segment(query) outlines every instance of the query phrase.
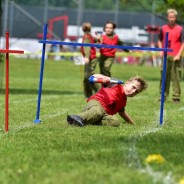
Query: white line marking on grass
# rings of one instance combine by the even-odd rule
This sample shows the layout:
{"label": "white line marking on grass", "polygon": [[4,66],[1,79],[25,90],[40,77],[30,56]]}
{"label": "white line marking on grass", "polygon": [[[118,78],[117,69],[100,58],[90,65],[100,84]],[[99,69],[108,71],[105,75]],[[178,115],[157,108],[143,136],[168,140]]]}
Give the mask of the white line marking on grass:
{"label": "white line marking on grass", "polygon": [[[137,152],[136,147],[137,142],[141,139],[147,135],[148,135],[151,133],[155,133],[161,129],[162,127],[160,126],[159,128],[157,121],[154,121],[149,128],[149,129],[141,131],[141,132],[135,135],[131,136],[130,135],[128,146],[126,144],[127,152],[128,150],[127,157],[127,163],[129,167],[134,167],[141,171],[142,172],[147,174],[152,177],[153,181],[153,183],[160,182],[161,182],[164,184],[172,184],[176,183],[174,179],[171,171],[169,172],[165,175],[162,172],[156,171],[153,170],[150,165],[147,164],[145,168],[143,165],[142,165]],[[164,119],[166,119],[166,112],[164,112]],[[157,111],[157,119],[159,119],[159,114]]]}
{"label": "white line marking on grass", "polygon": [[174,184],[177,182],[175,182],[173,177],[172,172],[168,172],[167,175],[164,175],[162,172],[154,171],[153,170],[150,166],[150,165],[147,164],[145,169],[142,170],[142,172],[147,173],[153,178],[153,183],[155,183],[159,181],[162,181],[163,183],[164,184]]}
{"label": "white line marking on grass", "polygon": [[[10,129],[9,131],[15,133],[19,132],[20,130],[32,127],[32,126],[36,126],[37,125],[32,122],[24,122],[22,125],[18,126],[15,127]],[[56,117],[67,113],[67,110],[63,110],[65,111],[60,112],[62,111],[52,114],[50,114],[43,116],[44,121],[51,119]],[[0,139],[6,135],[7,135],[7,133],[1,132],[0,133]],[[5,131],[1,129],[0,129],[0,131]]]}
{"label": "white line marking on grass", "polygon": [[68,110],[64,109],[66,110],[61,111],[63,112],[60,111],[54,114],[43,115],[43,117],[42,115],[43,119],[51,119],[60,115],[62,115],[68,112]]}

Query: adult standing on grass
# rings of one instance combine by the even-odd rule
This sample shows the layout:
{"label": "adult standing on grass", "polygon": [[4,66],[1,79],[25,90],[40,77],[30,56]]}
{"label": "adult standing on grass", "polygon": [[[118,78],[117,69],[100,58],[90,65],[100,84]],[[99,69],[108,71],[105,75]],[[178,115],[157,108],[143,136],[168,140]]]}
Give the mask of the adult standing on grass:
{"label": "adult standing on grass", "polygon": [[[67,121],[70,125],[74,125],[81,126],[92,124],[90,125],[101,125],[114,126],[118,126],[120,125],[120,121],[114,115],[117,113],[127,122],[131,124],[135,124],[133,120],[128,114],[125,110],[126,103],[127,101],[127,97],[133,97],[139,93],[147,88],[147,83],[143,78],[139,77],[132,77],[124,84],[126,85],[116,84],[110,84],[103,87],[95,94],[88,99],[85,107],[82,113],[80,113],[77,115],[68,115],[67,117]],[[110,77],[99,74],[94,74],[93,77],[96,78],[100,78],[103,82],[103,83],[107,84],[109,83],[111,79]]]}
{"label": "adult standing on grass", "polygon": [[[170,81],[172,78],[173,86],[173,94],[172,101],[176,103],[180,102],[181,88],[180,88],[181,68],[181,55],[184,48],[184,33],[183,29],[180,25],[176,24],[177,15],[177,11],[174,9],[168,9],[167,12],[167,18],[168,22],[167,24],[162,26],[160,32],[159,36],[158,45],[159,48],[163,48],[165,39],[165,33],[169,31],[168,46],[169,48],[173,49],[173,52],[168,52],[168,56],[167,63],[166,72],[165,91],[164,95],[165,101],[169,95]],[[164,69],[161,69],[161,73],[160,90],[161,92],[162,74],[162,70]],[[163,57],[163,52],[160,52],[160,56]]]}
{"label": "adult standing on grass", "polygon": [[[90,84],[88,80],[89,77],[95,73],[95,70],[97,62],[96,53],[96,49],[93,47],[81,47],[81,51],[85,62],[84,71],[84,81],[83,79],[84,93],[85,97],[88,98],[93,94],[93,91],[96,92],[100,89],[99,88],[98,84]],[[82,42],[85,43],[90,43],[92,44],[96,42],[97,41],[91,34],[91,24],[88,22],[84,22],[86,23],[83,23],[82,27],[84,34],[83,39],[82,37]]]}
{"label": "adult standing on grass", "polygon": [[[99,59],[100,73],[103,75],[111,77],[111,73],[110,70],[115,58],[116,49],[114,48],[100,48],[100,55]],[[114,33],[115,27],[116,29],[116,24],[110,21],[108,21],[105,25],[104,29],[105,33],[104,35],[103,33],[99,39],[101,44],[114,45],[123,45],[123,42],[119,39],[118,35]],[[129,51],[125,49],[125,51],[126,51],[128,52]]]}

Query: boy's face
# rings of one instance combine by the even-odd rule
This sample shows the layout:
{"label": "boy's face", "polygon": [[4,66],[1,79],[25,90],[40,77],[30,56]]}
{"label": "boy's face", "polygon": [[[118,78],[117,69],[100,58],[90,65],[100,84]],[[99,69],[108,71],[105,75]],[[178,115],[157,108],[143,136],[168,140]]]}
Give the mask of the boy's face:
{"label": "boy's face", "polygon": [[176,17],[174,13],[169,13],[167,17],[168,21],[168,24],[172,26],[175,25],[176,19]]}
{"label": "boy's face", "polygon": [[107,23],[105,27],[105,32],[107,35],[111,35],[113,32],[114,31],[113,26],[111,23]]}
{"label": "boy's face", "polygon": [[131,81],[127,81],[124,86],[124,90],[127,97],[132,97],[139,93],[141,88],[141,86],[140,82],[137,81],[137,80],[133,80]]}

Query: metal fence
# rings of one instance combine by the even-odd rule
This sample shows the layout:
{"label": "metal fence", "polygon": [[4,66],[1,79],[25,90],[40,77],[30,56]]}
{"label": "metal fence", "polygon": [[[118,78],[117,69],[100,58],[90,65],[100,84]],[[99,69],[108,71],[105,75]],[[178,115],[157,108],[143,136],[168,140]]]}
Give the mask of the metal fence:
{"label": "metal fence", "polygon": [[[27,6],[22,4],[17,4],[13,1],[4,0],[6,1],[3,5],[3,16],[2,20],[4,23],[4,27],[8,28],[10,32],[12,37],[23,38],[38,38],[38,33],[42,33],[42,27],[45,22],[45,15],[47,15],[47,20],[60,16],[68,16],[68,25],[78,25],[78,9],[68,9],[60,7],[54,8],[48,6],[46,10],[44,7]],[[140,28],[140,29],[144,29],[144,26],[150,25],[153,19],[153,15],[151,13],[145,12],[136,13],[123,11],[119,11],[116,15],[114,11],[86,10],[82,11],[80,19],[81,23],[84,21],[88,21],[92,23],[93,27],[94,26],[104,27],[103,26],[107,20],[114,20],[115,16],[117,20],[117,24],[119,28],[131,28],[132,26],[136,26]],[[64,24],[61,20],[60,22],[54,23],[54,27],[53,29],[55,36],[60,38],[64,37]],[[165,20],[159,17],[154,16],[154,25],[161,25],[165,23]]]}

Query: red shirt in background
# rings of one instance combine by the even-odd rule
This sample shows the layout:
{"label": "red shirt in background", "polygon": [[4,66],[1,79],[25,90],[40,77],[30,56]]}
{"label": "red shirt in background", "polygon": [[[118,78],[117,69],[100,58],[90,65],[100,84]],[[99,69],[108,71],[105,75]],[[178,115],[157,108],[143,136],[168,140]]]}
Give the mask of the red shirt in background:
{"label": "red shirt in background", "polygon": [[163,25],[160,32],[159,36],[159,40],[162,41],[163,47],[165,43],[165,33],[168,32],[169,32],[168,39],[168,48],[173,49],[173,52],[168,52],[168,55],[172,56],[176,56],[180,49],[181,45],[184,40],[184,36],[183,29],[181,26],[177,25],[176,25],[173,27],[169,27],[169,25]]}
{"label": "red shirt in background", "polygon": [[[102,35],[102,44],[111,45],[118,45],[118,41],[119,39],[117,35],[113,35],[113,37],[109,37],[106,35]],[[107,56],[110,57],[115,57],[115,55],[116,49],[114,48],[101,48],[100,51],[101,55]]]}
{"label": "red shirt in background", "polygon": [[[94,42],[95,44],[94,39],[92,36],[93,35],[87,34],[85,34],[82,39],[82,41],[83,43],[85,39],[89,39],[91,41],[89,42],[93,44]],[[91,47],[90,52],[90,60],[94,59],[95,57],[96,59],[96,51],[95,47]],[[81,47],[81,51],[83,56],[85,57],[84,49],[85,48]]]}

